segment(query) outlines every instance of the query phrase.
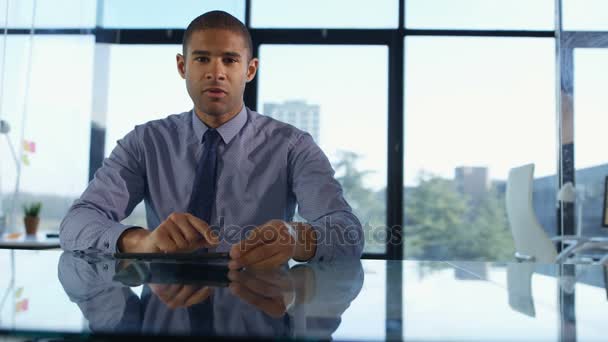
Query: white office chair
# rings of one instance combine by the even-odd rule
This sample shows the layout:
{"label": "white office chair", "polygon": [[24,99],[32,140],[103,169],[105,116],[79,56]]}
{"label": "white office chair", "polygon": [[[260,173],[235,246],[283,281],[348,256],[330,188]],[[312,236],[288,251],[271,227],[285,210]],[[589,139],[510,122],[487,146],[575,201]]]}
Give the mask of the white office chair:
{"label": "white office chair", "polygon": [[[533,209],[532,196],[534,164],[527,164],[510,170],[507,183],[506,196],[506,205],[508,220],[514,240],[516,250],[515,257],[518,261],[530,261],[546,263],[578,262],[573,259],[568,260],[569,257],[585,249],[598,248],[606,248],[608,244],[608,238],[587,238],[575,236],[561,236],[550,239],[538,221]],[[560,242],[566,245],[562,252],[558,254],[554,242]]]}

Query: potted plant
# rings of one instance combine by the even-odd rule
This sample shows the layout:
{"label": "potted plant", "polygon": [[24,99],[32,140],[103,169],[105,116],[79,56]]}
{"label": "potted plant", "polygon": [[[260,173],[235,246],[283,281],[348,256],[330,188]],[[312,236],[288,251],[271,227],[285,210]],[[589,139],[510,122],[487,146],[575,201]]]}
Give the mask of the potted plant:
{"label": "potted plant", "polygon": [[28,205],[23,205],[24,213],[24,223],[27,235],[35,235],[40,221],[39,214],[42,206],[42,202],[35,202]]}

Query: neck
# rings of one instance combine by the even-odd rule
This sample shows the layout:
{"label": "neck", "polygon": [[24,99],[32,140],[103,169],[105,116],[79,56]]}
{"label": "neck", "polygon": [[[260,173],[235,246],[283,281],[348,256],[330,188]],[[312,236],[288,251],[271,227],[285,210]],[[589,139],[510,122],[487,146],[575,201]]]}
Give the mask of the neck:
{"label": "neck", "polygon": [[210,115],[201,111],[197,108],[195,108],[195,112],[198,118],[209,127],[214,129],[219,127],[233,118],[242,110],[242,106],[235,111],[229,112],[219,115]]}

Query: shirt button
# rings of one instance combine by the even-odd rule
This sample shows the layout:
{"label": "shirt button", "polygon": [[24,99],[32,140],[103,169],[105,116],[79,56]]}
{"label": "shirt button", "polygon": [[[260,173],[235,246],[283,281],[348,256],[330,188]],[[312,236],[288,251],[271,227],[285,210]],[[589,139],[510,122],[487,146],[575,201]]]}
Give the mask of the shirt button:
{"label": "shirt button", "polygon": [[106,264],[103,265],[103,270],[107,271],[109,268],[110,267]]}
{"label": "shirt button", "polygon": [[320,263],[321,262],[324,260],[324,256],[321,256],[319,259]]}
{"label": "shirt button", "polygon": [[105,249],[106,248],[109,248],[109,242],[106,241],[104,244]]}

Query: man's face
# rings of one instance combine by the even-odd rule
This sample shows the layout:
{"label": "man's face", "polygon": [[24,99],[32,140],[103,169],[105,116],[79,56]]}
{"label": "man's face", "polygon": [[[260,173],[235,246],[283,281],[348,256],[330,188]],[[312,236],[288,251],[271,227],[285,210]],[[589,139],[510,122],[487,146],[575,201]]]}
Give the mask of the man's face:
{"label": "man's face", "polygon": [[187,90],[195,106],[196,110],[211,116],[219,116],[236,113],[240,110],[243,102],[243,95],[246,83],[253,79],[257,70],[258,62],[256,58],[249,61],[249,53],[244,38],[240,35],[231,31],[222,29],[206,29],[193,32],[187,47],[187,56],[177,55],[177,64],[179,73],[186,81]]}

